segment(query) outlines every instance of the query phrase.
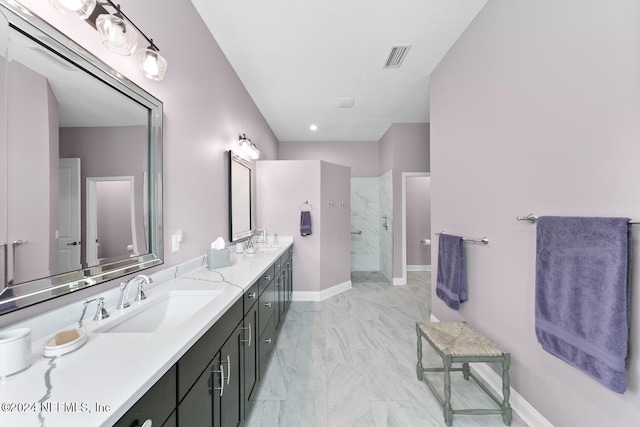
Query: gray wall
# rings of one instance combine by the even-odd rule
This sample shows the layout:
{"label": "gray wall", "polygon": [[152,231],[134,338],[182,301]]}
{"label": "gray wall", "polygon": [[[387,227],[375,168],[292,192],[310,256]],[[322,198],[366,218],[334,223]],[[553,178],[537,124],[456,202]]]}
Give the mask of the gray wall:
{"label": "gray wall", "polygon": [[535,226],[515,220],[517,216],[534,212],[540,215],[625,216],[640,220],[640,167],[640,2],[626,1],[493,0],[489,2],[431,75],[432,228],[455,231],[467,237],[489,236],[489,246],[467,244],[469,299],[458,313],[450,310],[433,294],[433,312],[441,321],[465,319],[513,353],[512,385],[555,426],[636,426],[640,415],[640,355],[637,350],[640,314],[638,227],[633,231],[631,355],[628,361],[629,387],[623,395],[614,393],[571,366],[541,349],[534,334]]}

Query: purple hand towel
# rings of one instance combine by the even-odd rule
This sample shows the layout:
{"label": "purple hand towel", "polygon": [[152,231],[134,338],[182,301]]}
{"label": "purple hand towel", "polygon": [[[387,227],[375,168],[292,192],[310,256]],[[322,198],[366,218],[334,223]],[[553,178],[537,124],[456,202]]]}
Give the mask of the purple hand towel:
{"label": "purple hand towel", "polygon": [[439,237],[438,263],[436,295],[448,305],[452,309],[459,310],[460,304],[467,300],[467,289],[465,263],[464,257],[462,237],[441,233]]}
{"label": "purple hand towel", "polygon": [[543,349],[574,366],[615,392],[622,393],[626,390],[627,382],[625,363],[628,351],[629,299],[628,263],[629,259],[629,218],[540,217],[537,223],[535,322],[536,335]]}
{"label": "purple hand towel", "polygon": [[300,224],[300,232],[301,236],[305,236],[310,235],[312,234],[311,221],[310,211],[301,211]]}

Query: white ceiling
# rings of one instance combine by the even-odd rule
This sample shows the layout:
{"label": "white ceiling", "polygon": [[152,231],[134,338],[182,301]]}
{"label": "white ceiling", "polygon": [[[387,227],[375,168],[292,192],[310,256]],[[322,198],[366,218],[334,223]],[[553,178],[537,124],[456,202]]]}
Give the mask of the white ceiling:
{"label": "white ceiling", "polygon": [[[488,0],[191,0],[195,6],[267,121],[280,141],[378,141],[392,123],[412,123],[429,122],[429,74]],[[393,45],[412,45],[401,68],[382,68]],[[353,97],[355,101],[353,108],[336,108],[335,99]],[[314,132],[309,129],[310,124],[317,124],[318,130]]]}

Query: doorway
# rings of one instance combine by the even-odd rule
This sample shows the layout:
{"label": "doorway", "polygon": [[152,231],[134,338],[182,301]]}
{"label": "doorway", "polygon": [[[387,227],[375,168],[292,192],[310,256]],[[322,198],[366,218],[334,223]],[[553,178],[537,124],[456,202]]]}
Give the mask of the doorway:
{"label": "doorway", "polygon": [[98,265],[104,259],[120,257],[125,253],[132,255],[138,254],[135,219],[134,176],[121,176],[119,177],[87,177],[87,204],[86,208],[87,230],[86,260],[88,266]]}
{"label": "doorway", "polygon": [[405,171],[402,175],[402,252],[403,284],[406,284],[407,271],[431,271],[431,182],[430,173],[426,172],[410,173]]}

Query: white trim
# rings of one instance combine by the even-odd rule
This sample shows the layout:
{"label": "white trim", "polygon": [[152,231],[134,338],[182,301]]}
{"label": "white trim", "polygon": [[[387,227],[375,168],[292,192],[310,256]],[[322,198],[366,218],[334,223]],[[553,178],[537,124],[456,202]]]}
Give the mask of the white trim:
{"label": "white trim", "polygon": [[403,286],[407,284],[406,279],[405,277],[401,277],[399,278],[393,278],[392,281],[392,285],[395,286]]}
{"label": "white trim", "polygon": [[[513,409],[526,425],[540,427],[552,427],[554,426],[527,401],[511,387],[510,403]],[[501,396],[502,390],[502,380],[500,375],[499,375],[485,363],[474,363],[471,368],[497,395]]]}
{"label": "white trim", "polygon": [[[513,410],[524,423],[529,426],[544,427],[554,427],[552,423],[550,422],[527,401],[517,391],[510,387],[511,392],[509,401]],[[502,379],[487,363],[475,363],[469,366],[479,378],[483,380],[488,387],[498,396],[502,396]],[[429,317],[431,322],[440,322],[433,314]]]}
{"label": "white trim", "polygon": [[407,265],[406,267],[406,271],[430,271],[432,270],[432,266],[430,265]]}
{"label": "white trim", "polygon": [[[406,256],[407,258],[406,249],[406,243],[407,239],[406,232],[406,216],[407,212],[406,203],[406,177],[430,177],[430,172],[403,172],[402,175],[402,243],[402,277],[403,283],[401,284],[406,284],[407,271]],[[395,278],[394,283],[395,285]]]}
{"label": "white trim", "polygon": [[352,283],[350,279],[349,281],[342,283],[320,291],[294,291],[292,294],[292,301],[307,301],[318,302],[339,294],[352,288]]}

